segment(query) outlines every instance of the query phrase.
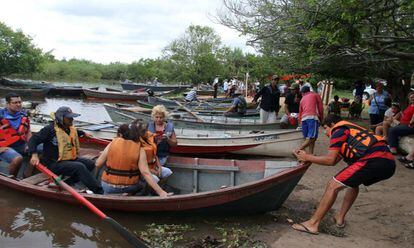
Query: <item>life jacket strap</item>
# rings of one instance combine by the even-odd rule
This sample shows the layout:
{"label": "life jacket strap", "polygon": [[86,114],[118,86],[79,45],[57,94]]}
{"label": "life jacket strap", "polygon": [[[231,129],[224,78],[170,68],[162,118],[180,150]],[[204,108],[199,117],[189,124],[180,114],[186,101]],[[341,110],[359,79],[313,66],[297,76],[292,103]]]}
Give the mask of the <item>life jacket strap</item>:
{"label": "life jacket strap", "polygon": [[106,167],[105,171],[108,175],[109,174],[120,176],[130,177],[130,178],[135,176],[139,176],[140,175],[140,171],[138,170],[128,170],[130,171],[114,169],[109,167]]}

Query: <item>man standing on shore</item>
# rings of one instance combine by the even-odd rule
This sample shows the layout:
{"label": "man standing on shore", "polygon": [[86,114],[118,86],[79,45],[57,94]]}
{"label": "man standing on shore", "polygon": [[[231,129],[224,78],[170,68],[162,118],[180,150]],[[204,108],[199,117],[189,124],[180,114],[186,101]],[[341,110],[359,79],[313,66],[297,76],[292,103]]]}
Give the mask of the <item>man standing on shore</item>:
{"label": "man standing on shore", "polygon": [[391,177],[395,171],[395,163],[394,158],[389,149],[386,142],[380,137],[373,134],[366,129],[349,122],[341,120],[341,117],[334,115],[328,115],[323,122],[323,126],[328,137],[330,137],[330,145],[328,154],[321,156],[316,156],[309,154],[302,150],[296,152],[295,155],[300,162],[307,162],[316,163],[321,165],[332,166],[339,162],[341,158],[349,165],[330,180],[316,211],[310,219],[304,222],[292,225],[293,229],[298,231],[305,232],[312,234],[318,234],[320,222],[335,202],[337,196],[340,191],[346,189],[345,195],[340,211],[335,215],[334,220],[337,227],[341,228],[345,227],[345,216],[358,196],[359,190],[359,185],[363,184],[368,186]]}
{"label": "man standing on shore", "polygon": [[309,86],[304,86],[301,90],[302,94],[302,98],[300,102],[299,111],[299,115],[298,119],[302,126],[302,131],[305,141],[297,150],[302,150],[309,146],[309,153],[313,154],[315,143],[318,136],[318,132],[319,126],[323,119],[323,106],[322,101],[320,95],[314,92],[311,92]]}
{"label": "man standing on shore", "polygon": [[271,84],[264,87],[256,94],[252,102],[257,102],[258,98],[262,98],[260,105],[260,117],[261,123],[276,123],[277,116],[280,106],[279,100],[280,98],[280,92],[277,86],[279,79],[279,75],[273,75]]}

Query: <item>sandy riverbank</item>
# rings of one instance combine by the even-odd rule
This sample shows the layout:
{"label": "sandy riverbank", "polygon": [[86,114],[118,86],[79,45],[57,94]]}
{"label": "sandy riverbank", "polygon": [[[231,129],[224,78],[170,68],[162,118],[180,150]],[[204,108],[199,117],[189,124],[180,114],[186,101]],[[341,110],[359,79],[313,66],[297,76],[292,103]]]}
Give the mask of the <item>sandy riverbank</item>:
{"label": "sandy riverbank", "polygon": [[[256,239],[264,241],[272,247],[362,247],[366,248],[391,247],[414,247],[414,171],[406,168],[397,161],[397,169],[395,175],[390,179],[373,185],[367,188],[363,186],[360,189],[360,193],[354,205],[347,216],[347,226],[343,229],[337,229],[333,224],[331,218],[336,210],[339,210],[343,195],[339,195],[337,202],[322,223],[321,233],[317,236],[299,232],[292,230],[286,220],[288,218],[298,221],[308,219],[314,211],[324,191],[326,184],[331,177],[344,167],[342,163],[332,167],[312,165],[288,199],[281,210],[272,213],[277,221],[262,226],[262,230],[257,234]],[[316,154],[324,154],[329,139],[324,135],[319,138]]]}

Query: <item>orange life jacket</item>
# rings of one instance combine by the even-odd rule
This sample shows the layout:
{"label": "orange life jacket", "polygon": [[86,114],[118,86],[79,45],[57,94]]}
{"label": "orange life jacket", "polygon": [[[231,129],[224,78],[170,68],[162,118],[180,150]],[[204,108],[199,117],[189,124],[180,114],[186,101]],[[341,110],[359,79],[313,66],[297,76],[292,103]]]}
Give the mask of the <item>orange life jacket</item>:
{"label": "orange life jacket", "polygon": [[347,121],[340,121],[334,125],[331,129],[331,135],[338,127],[345,127],[349,129],[349,135],[346,141],[342,145],[340,149],[340,153],[344,161],[348,163],[352,163],[357,161],[365,155],[368,149],[378,142],[383,140],[383,138],[374,134],[366,129],[355,124]]}
{"label": "orange life jacket", "polygon": [[127,186],[132,185],[138,183],[140,176],[140,171],[138,165],[141,145],[138,143],[130,140],[126,140],[122,138],[114,138],[109,148],[107,158],[106,164],[107,166],[105,170],[102,175],[102,180],[110,184],[115,185]]}
{"label": "orange life jacket", "polygon": [[30,130],[30,121],[28,117],[24,116],[22,116],[21,122],[17,130],[13,129],[7,119],[3,118],[0,121],[1,126],[0,127],[0,147],[8,147],[20,140],[27,142],[27,138],[26,135],[28,130]]}
{"label": "orange life jacket", "polygon": [[157,160],[157,155],[156,157],[157,151],[157,146],[154,140],[155,135],[151,132],[147,131],[146,138],[140,138],[141,144],[144,149],[146,153],[147,160],[149,169],[150,169],[151,173],[156,174],[157,170],[156,170],[158,165]]}

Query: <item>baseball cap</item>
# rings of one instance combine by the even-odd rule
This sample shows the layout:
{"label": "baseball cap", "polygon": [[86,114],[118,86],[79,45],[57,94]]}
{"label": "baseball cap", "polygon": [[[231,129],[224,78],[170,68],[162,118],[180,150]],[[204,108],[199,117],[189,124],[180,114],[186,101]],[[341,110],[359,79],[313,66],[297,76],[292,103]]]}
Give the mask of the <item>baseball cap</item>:
{"label": "baseball cap", "polygon": [[59,116],[69,118],[73,118],[81,116],[79,115],[81,114],[73,113],[73,110],[72,112],[71,108],[64,106],[61,107],[60,106],[56,112],[55,111],[56,116]]}
{"label": "baseball cap", "polygon": [[290,89],[299,89],[299,84],[297,83],[292,83],[290,87]]}

